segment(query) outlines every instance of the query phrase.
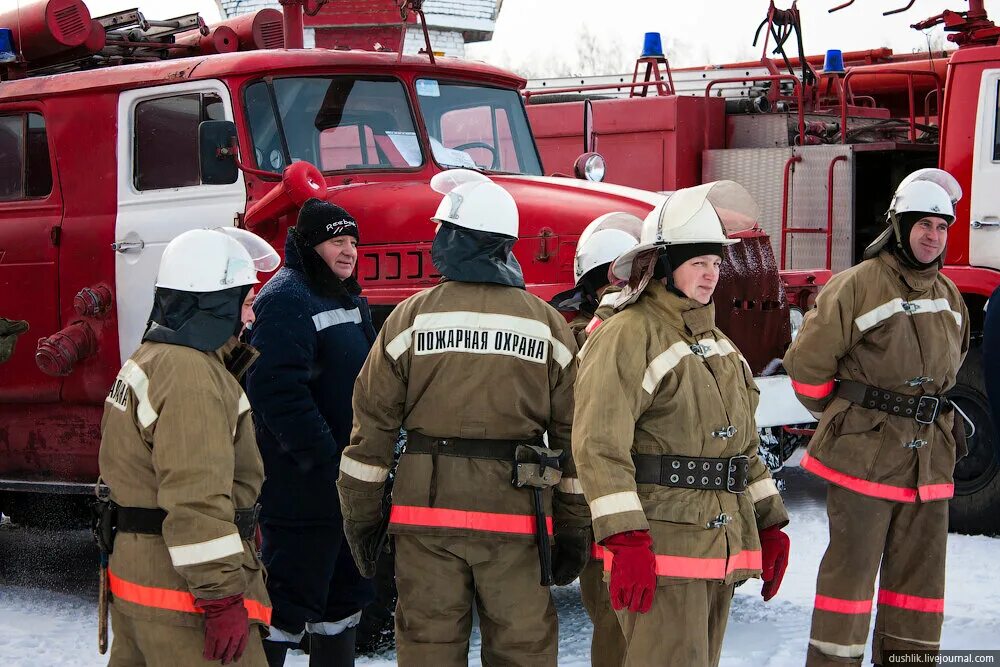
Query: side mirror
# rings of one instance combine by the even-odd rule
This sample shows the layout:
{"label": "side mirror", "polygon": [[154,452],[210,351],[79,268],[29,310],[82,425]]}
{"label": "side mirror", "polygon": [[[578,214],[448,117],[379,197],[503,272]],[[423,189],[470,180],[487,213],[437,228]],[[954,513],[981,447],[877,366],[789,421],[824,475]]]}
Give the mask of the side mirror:
{"label": "side mirror", "polygon": [[199,151],[202,182],[206,184],[230,184],[235,183],[238,177],[238,168],[235,151],[237,144],[237,134],[235,124],[231,121],[202,121],[199,126]]}

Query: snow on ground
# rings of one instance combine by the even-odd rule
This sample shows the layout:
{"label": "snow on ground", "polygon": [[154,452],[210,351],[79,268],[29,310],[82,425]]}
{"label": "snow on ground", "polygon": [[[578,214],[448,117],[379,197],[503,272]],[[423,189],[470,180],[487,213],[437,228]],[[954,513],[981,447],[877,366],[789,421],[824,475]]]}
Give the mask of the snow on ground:
{"label": "snow on ground", "polygon": [[[63,667],[91,667],[107,663],[96,651],[96,552],[86,531],[54,533],[0,528],[0,663],[6,667],[31,667],[57,664]],[[804,663],[817,566],[828,541],[823,484],[793,468],[787,474],[785,496],[793,522],[788,530],[793,545],[791,562],[778,597],[766,604],[759,598],[760,583],[752,580],[737,590],[727,632],[722,661],[722,667],[798,667]],[[991,575],[991,567],[1000,552],[1000,539],[953,535],[949,539],[948,585],[943,647],[951,649],[1000,649],[1000,578]],[[589,664],[590,625],[579,601],[577,585],[554,590],[561,626],[559,665],[585,667]],[[396,664],[392,653],[358,659],[358,665],[383,667]],[[478,629],[473,639],[469,665],[480,666]],[[291,655],[286,664],[300,666],[309,664],[305,655]]]}

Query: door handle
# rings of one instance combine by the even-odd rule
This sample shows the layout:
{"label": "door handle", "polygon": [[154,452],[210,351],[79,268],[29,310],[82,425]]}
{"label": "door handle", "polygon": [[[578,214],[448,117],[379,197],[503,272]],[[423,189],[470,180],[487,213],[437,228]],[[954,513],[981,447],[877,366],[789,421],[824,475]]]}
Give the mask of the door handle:
{"label": "door handle", "polygon": [[996,228],[1000,227],[1000,221],[994,220],[985,220],[981,221],[975,220],[970,224],[973,229],[983,229]]}
{"label": "door handle", "polygon": [[115,252],[122,253],[126,253],[133,250],[142,250],[144,247],[144,242],[140,240],[138,241],[117,241],[111,244],[111,246]]}

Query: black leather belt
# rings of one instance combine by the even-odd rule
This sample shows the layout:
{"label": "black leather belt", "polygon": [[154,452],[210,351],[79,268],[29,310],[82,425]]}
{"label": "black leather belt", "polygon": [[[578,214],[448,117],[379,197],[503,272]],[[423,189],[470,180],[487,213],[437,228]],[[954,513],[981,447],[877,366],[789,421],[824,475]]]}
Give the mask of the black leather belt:
{"label": "black leather belt", "polygon": [[[119,532],[134,533],[154,535],[161,535],[163,522],[167,515],[163,509],[154,508],[123,507],[114,503],[110,503],[114,518],[114,527]],[[238,529],[241,539],[246,540],[254,539],[261,505],[258,504],[251,508],[236,509],[234,523]]]}
{"label": "black leather belt", "polygon": [[837,395],[861,406],[882,411],[889,414],[912,418],[922,424],[932,424],[949,403],[946,397],[931,395],[918,396],[898,393],[850,380],[839,380]]}
{"label": "black leather belt", "polygon": [[749,456],[737,456],[729,458],[709,458],[643,454],[632,454],[636,469],[635,478],[637,483],[683,488],[726,491],[732,493],[743,493],[748,486],[749,472]]}
{"label": "black leather belt", "polygon": [[543,442],[540,436],[517,440],[446,438],[437,438],[425,435],[411,430],[407,435],[407,441],[403,454],[426,454],[467,458],[505,461],[512,463],[515,459],[515,450],[520,445],[542,446]]}

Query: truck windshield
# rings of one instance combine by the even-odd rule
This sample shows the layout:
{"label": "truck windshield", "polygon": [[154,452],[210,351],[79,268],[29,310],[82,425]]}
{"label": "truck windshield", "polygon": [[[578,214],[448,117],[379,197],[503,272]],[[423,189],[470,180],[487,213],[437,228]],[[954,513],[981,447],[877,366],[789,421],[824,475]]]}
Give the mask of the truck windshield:
{"label": "truck windshield", "polygon": [[[391,77],[328,76],[324,77],[292,77],[254,82],[245,89],[245,105],[258,169],[280,173],[292,162],[304,160],[318,166],[322,172],[415,169],[425,161],[412,112],[403,82]],[[417,94],[428,132],[434,159],[442,168],[461,167],[501,172],[541,175],[542,168],[517,91],[423,79],[417,81]]]}
{"label": "truck windshield", "polygon": [[469,167],[492,171],[537,175],[542,175],[541,163],[529,127],[520,95],[513,90],[419,78],[416,82],[416,91],[421,113],[428,131],[435,161],[443,167]]}
{"label": "truck windshield", "polygon": [[289,163],[304,160],[318,166],[323,172],[379,169],[396,170],[420,167],[424,160],[404,86],[397,78],[334,76],[330,77],[291,77],[253,83],[246,89],[245,102],[254,148],[256,163],[260,169],[280,173]]}

